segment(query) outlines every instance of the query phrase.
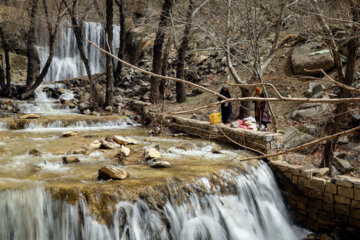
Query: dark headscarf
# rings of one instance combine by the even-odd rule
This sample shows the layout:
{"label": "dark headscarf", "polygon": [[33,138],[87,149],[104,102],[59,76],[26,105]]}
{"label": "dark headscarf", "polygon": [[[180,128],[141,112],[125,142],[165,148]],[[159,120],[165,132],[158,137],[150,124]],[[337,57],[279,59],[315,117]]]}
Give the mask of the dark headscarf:
{"label": "dark headscarf", "polygon": [[[227,98],[231,98],[231,96],[228,88],[226,87],[228,86],[223,86],[220,92],[220,94],[226,97]],[[224,99],[221,99],[219,96],[219,100],[222,100]],[[224,90],[227,89],[227,91]]]}

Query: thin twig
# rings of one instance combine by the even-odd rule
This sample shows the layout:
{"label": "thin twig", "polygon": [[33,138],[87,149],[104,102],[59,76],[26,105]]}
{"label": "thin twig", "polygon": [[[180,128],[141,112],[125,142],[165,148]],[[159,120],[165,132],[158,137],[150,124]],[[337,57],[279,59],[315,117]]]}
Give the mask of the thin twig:
{"label": "thin twig", "polygon": [[355,91],[360,93],[360,89],[357,89],[348,85],[341,83],[335,80],[328,75],[324,70],[320,68],[321,69],[315,69],[311,70],[307,69],[303,69],[307,72],[312,73],[317,73],[321,72],[326,78],[327,79],[319,78],[322,80],[326,80],[326,79],[331,82],[332,82],[336,85],[340,87],[344,88],[351,91]]}
{"label": "thin twig", "polygon": [[269,83],[257,83],[253,84],[229,84],[229,86],[232,86],[247,87],[264,86],[268,86],[272,88],[275,93],[278,97],[278,98],[282,99],[283,97],[278,91],[273,84]]}

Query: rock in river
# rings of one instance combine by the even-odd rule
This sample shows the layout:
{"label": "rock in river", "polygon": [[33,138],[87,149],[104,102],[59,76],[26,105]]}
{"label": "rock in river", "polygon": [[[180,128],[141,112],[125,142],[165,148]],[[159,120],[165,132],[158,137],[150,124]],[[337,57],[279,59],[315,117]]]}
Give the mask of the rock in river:
{"label": "rock in river", "polygon": [[30,150],[29,150],[28,154],[31,155],[35,156],[39,156],[43,153],[42,152],[35,148]]}
{"label": "rock in river", "polygon": [[132,138],[128,137],[119,136],[115,136],[114,135],[113,140],[116,142],[121,145],[137,145],[138,143],[138,141]]}
{"label": "rock in river", "polygon": [[28,114],[20,116],[20,119],[38,119],[40,116],[36,114]]}
{"label": "rock in river", "polygon": [[120,151],[123,156],[128,157],[130,154],[130,149],[129,148],[122,145]]}
{"label": "rock in river", "polygon": [[98,180],[107,180],[111,179],[116,180],[121,180],[125,179],[128,175],[125,169],[115,166],[111,165],[108,165],[104,166],[100,169],[99,170]]}
{"label": "rock in river", "polygon": [[157,159],[161,158],[160,152],[156,149],[153,147],[145,149],[145,159]]}
{"label": "rock in river", "polygon": [[63,164],[66,164],[77,163],[81,161],[75,156],[63,156]]}
{"label": "rock in river", "polygon": [[186,151],[196,149],[196,145],[192,143],[190,143],[184,142],[186,143],[180,143],[176,145],[176,148],[181,149]]}
{"label": "rock in river", "polygon": [[62,133],[62,136],[65,137],[72,137],[78,135],[78,133],[76,132],[69,131],[67,132]]}
{"label": "rock in river", "polygon": [[108,141],[103,139],[99,142],[101,143],[101,148],[106,149],[112,149],[120,147],[120,145],[114,142]]}
{"label": "rock in river", "polygon": [[171,166],[172,165],[168,162],[166,161],[156,160],[152,160],[154,161],[149,161],[149,166],[153,168],[170,168]]}

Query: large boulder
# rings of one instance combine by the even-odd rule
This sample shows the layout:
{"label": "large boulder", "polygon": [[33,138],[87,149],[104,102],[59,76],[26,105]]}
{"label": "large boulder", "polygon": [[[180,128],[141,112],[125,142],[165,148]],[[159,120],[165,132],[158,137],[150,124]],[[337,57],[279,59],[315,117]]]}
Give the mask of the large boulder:
{"label": "large boulder", "polygon": [[333,164],[340,173],[345,174],[353,170],[353,168],[352,166],[346,157],[346,154],[342,153],[334,152]]}
{"label": "large boulder", "polygon": [[[312,136],[308,134],[304,133],[302,133],[297,129],[293,127],[289,127],[291,128],[287,128],[285,132],[284,137],[283,145],[285,149],[291,149],[309,142],[314,140],[316,139]],[[298,152],[306,154],[310,154],[310,153],[314,152],[317,147],[317,145],[313,145],[303,149],[299,150]]]}
{"label": "large boulder", "polygon": [[111,165],[107,165],[105,166],[104,166],[100,169],[99,170],[98,174],[99,174],[97,179],[100,180],[107,180],[111,179],[116,180],[121,180],[125,179],[128,175],[125,169],[115,166]]}
{"label": "large boulder", "polygon": [[315,75],[319,73],[307,73],[304,69],[314,70],[312,69],[323,69],[324,71],[328,71],[334,67],[334,60],[329,50],[328,49],[318,48],[318,46],[312,43],[309,43],[296,47],[293,51],[291,58],[292,65],[294,73],[298,75]]}
{"label": "large boulder", "polygon": [[131,62],[129,63],[135,64],[139,62],[146,54],[147,52],[151,51],[152,48],[154,43],[155,38],[155,34],[149,34],[148,29],[144,26],[139,26],[141,27],[136,27],[131,29],[126,33],[125,48],[125,54],[126,58]]}
{"label": "large boulder", "polygon": [[298,121],[309,120],[319,120],[319,118],[323,117],[329,114],[330,110],[328,104],[314,103],[306,103],[301,106],[301,108],[292,112],[291,118]]}

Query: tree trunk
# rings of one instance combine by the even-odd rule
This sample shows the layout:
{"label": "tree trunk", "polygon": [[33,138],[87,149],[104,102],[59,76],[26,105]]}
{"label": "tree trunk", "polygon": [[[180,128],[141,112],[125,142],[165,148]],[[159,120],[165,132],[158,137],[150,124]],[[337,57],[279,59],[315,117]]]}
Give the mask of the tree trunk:
{"label": "tree trunk", "polygon": [[29,97],[36,89],[36,88],[40,86],[48,72],[50,66],[53,58],[54,56],[54,45],[56,37],[58,27],[58,23],[60,20],[59,18],[58,21],[55,25],[55,27],[54,31],[53,31],[48,13],[48,8],[46,2],[46,0],[43,0],[44,11],[45,13],[48,25],[49,39],[49,55],[45,64],[40,74],[36,79],[35,83],[30,87],[28,87],[27,91],[22,94],[21,95],[20,99],[25,99]]}
{"label": "tree trunk", "polygon": [[5,82],[5,72],[3,68],[3,59],[1,54],[0,57],[0,96],[5,96],[6,83]]}
{"label": "tree trunk", "polygon": [[[113,76],[113,68],[112,57],[108,55],[106,55],[106,89],[105,106],[112,106],[113,96],[114,79]],[[111,46],[113,38],[113,25],[112,27],[113,21],[113,0],[106,0],[106,49],[108,52],[112,52]]]}
{"label": "tree trunk", "polygon": [[[9,46],[6,39],[5,34],[1,26],[0,27],[0,37],[2,40],[2,46],[4,50],[5,57],[6,71],[6,85],[5,82],[5,76],[4,72],[2,73],[4,78],[4,79],[1,80],[1,84],[2,90],[5,96],[10,96],[11,92],[11,70],[10,61],[9,50]],[[1,79],[1,75],[0,77]]]}
{"label": "tree trunk", "polygon": [[[357,51],[359,46],[359,38],[358,36],[359,28],[356,23],[360,20],[360,14],[359,7],[356,3],[356,6],[352,6],[353,22],[354,22],[352,35],[347,45],[348,57],[345,76],[343,81],[341,83],[346,85],[351,86],[353,82],[356,66]],[[334,120],[330,124],[329,129],[331,134],[337,133],[341,130],[346,127],[346,114],[345,114],[348,110],[348,103],[340,103],[336,105],[335,116]],[[322,165],[329,167],[330,172],[328,173],[332,176],[332,162],[334,154],[333,151],[335,150],[338,139],[337,137],[336,139],[327,141],[325,146]],[[340,88],[339,98],[347,98],[351,97],[350,91],[345,88]]]}
{"label": "tree trunk", "polygon": [[[168,57],[171,49],[172,41],[171,36],[169,36],[168,39],[165,50],[164,55],[163,53],[162,64],[161,75],[165,76],[167,75],[167,71],[168,63],[167,65],[168,59]],[[160,82],[159,90],[162,100],[165,100],[166,84],[166,82],[163,78]]]}
{"label": "tree trunk", "polygon": [[36,73],[37,64],[36,61],[35,37],[35,20],[36,14],[38,7],[38,0],[32,0],[32,6],[30,14],[30,25],[28,34],[27,49],[27,60],[28,58],[27,75],[26,84],[27,88],[30,88],[34,80]]}
{"label": "tree trunk", "polygon": [[[239,108],[239,112],[238,119],[243,119],[249,117],[251,115],[250,110],[250,108],[251,102],[247,101],[241,101],[240,104]],[[250,97],[251,95],[251,93],[249,89],[245,87],[240,87],[241,91],[241,96],[244,97]]]}
{"label": "tree trunk", "polygon": [[[125,39],[126,35],[125,30],[125,24],[124,5],[123,0],[116,0],[117,5],[118,5],[120,16],[120,41],[119,46],[118,57],[119,59],[123,59],[124,58],[125,44]],[[118,61],[116,69],[114,73],[114,81],[115,81],[114,85],[118,87],[120,85],[122,69],[122,63]]]}
{"label": "tree trunk", "polygon": [[[180,79],[184,79],[184,72],[185,60],[186,52],[188,48],[189,41],[189,37],[191,28],[194,4],[193,0],[189,0],[189,4],[186,23],[185,26],[183,39],[178,52],[177,67],[176,77]],[[178,103],[181,103],[186,101],[186,94],[185,87],[184,83],[178,82],[176,82],[176,99]]]}
{"label": "tree trunk", "polygon": [[[166,28],[168,21],[172,4],[172,0],[165,0],[162,11],[158,28],[156,38],[154,43],[153,52],[153,73],[158,74],[160,73],[161,69],[161,65],[162,51],[164,40]],[[152,104],[158,103],[160,99],[159,98],[159,84],[160,80],[152,76],[150,80],[151,84],[151,94],[150,99]]]}
{"label": "tree trunk", "polygon": [[83,41],[82,26],[80,26],[76,18],[75,5],[76,7],[77,0],[74,0],[72,10],[69,9],[67,4],[66,1],[64,3],[68,11],[71,18],[71,21],[77,45],[80,55],[81,58],[85,66],[85,67],[90,84],[91,104],[92,108],[96,108],[97,106],[102,104],[102,103],[98,101],[102,100],[97,96],[95,81],[92,77],[91,71],[87,57],[86,57],[83,45]]}

